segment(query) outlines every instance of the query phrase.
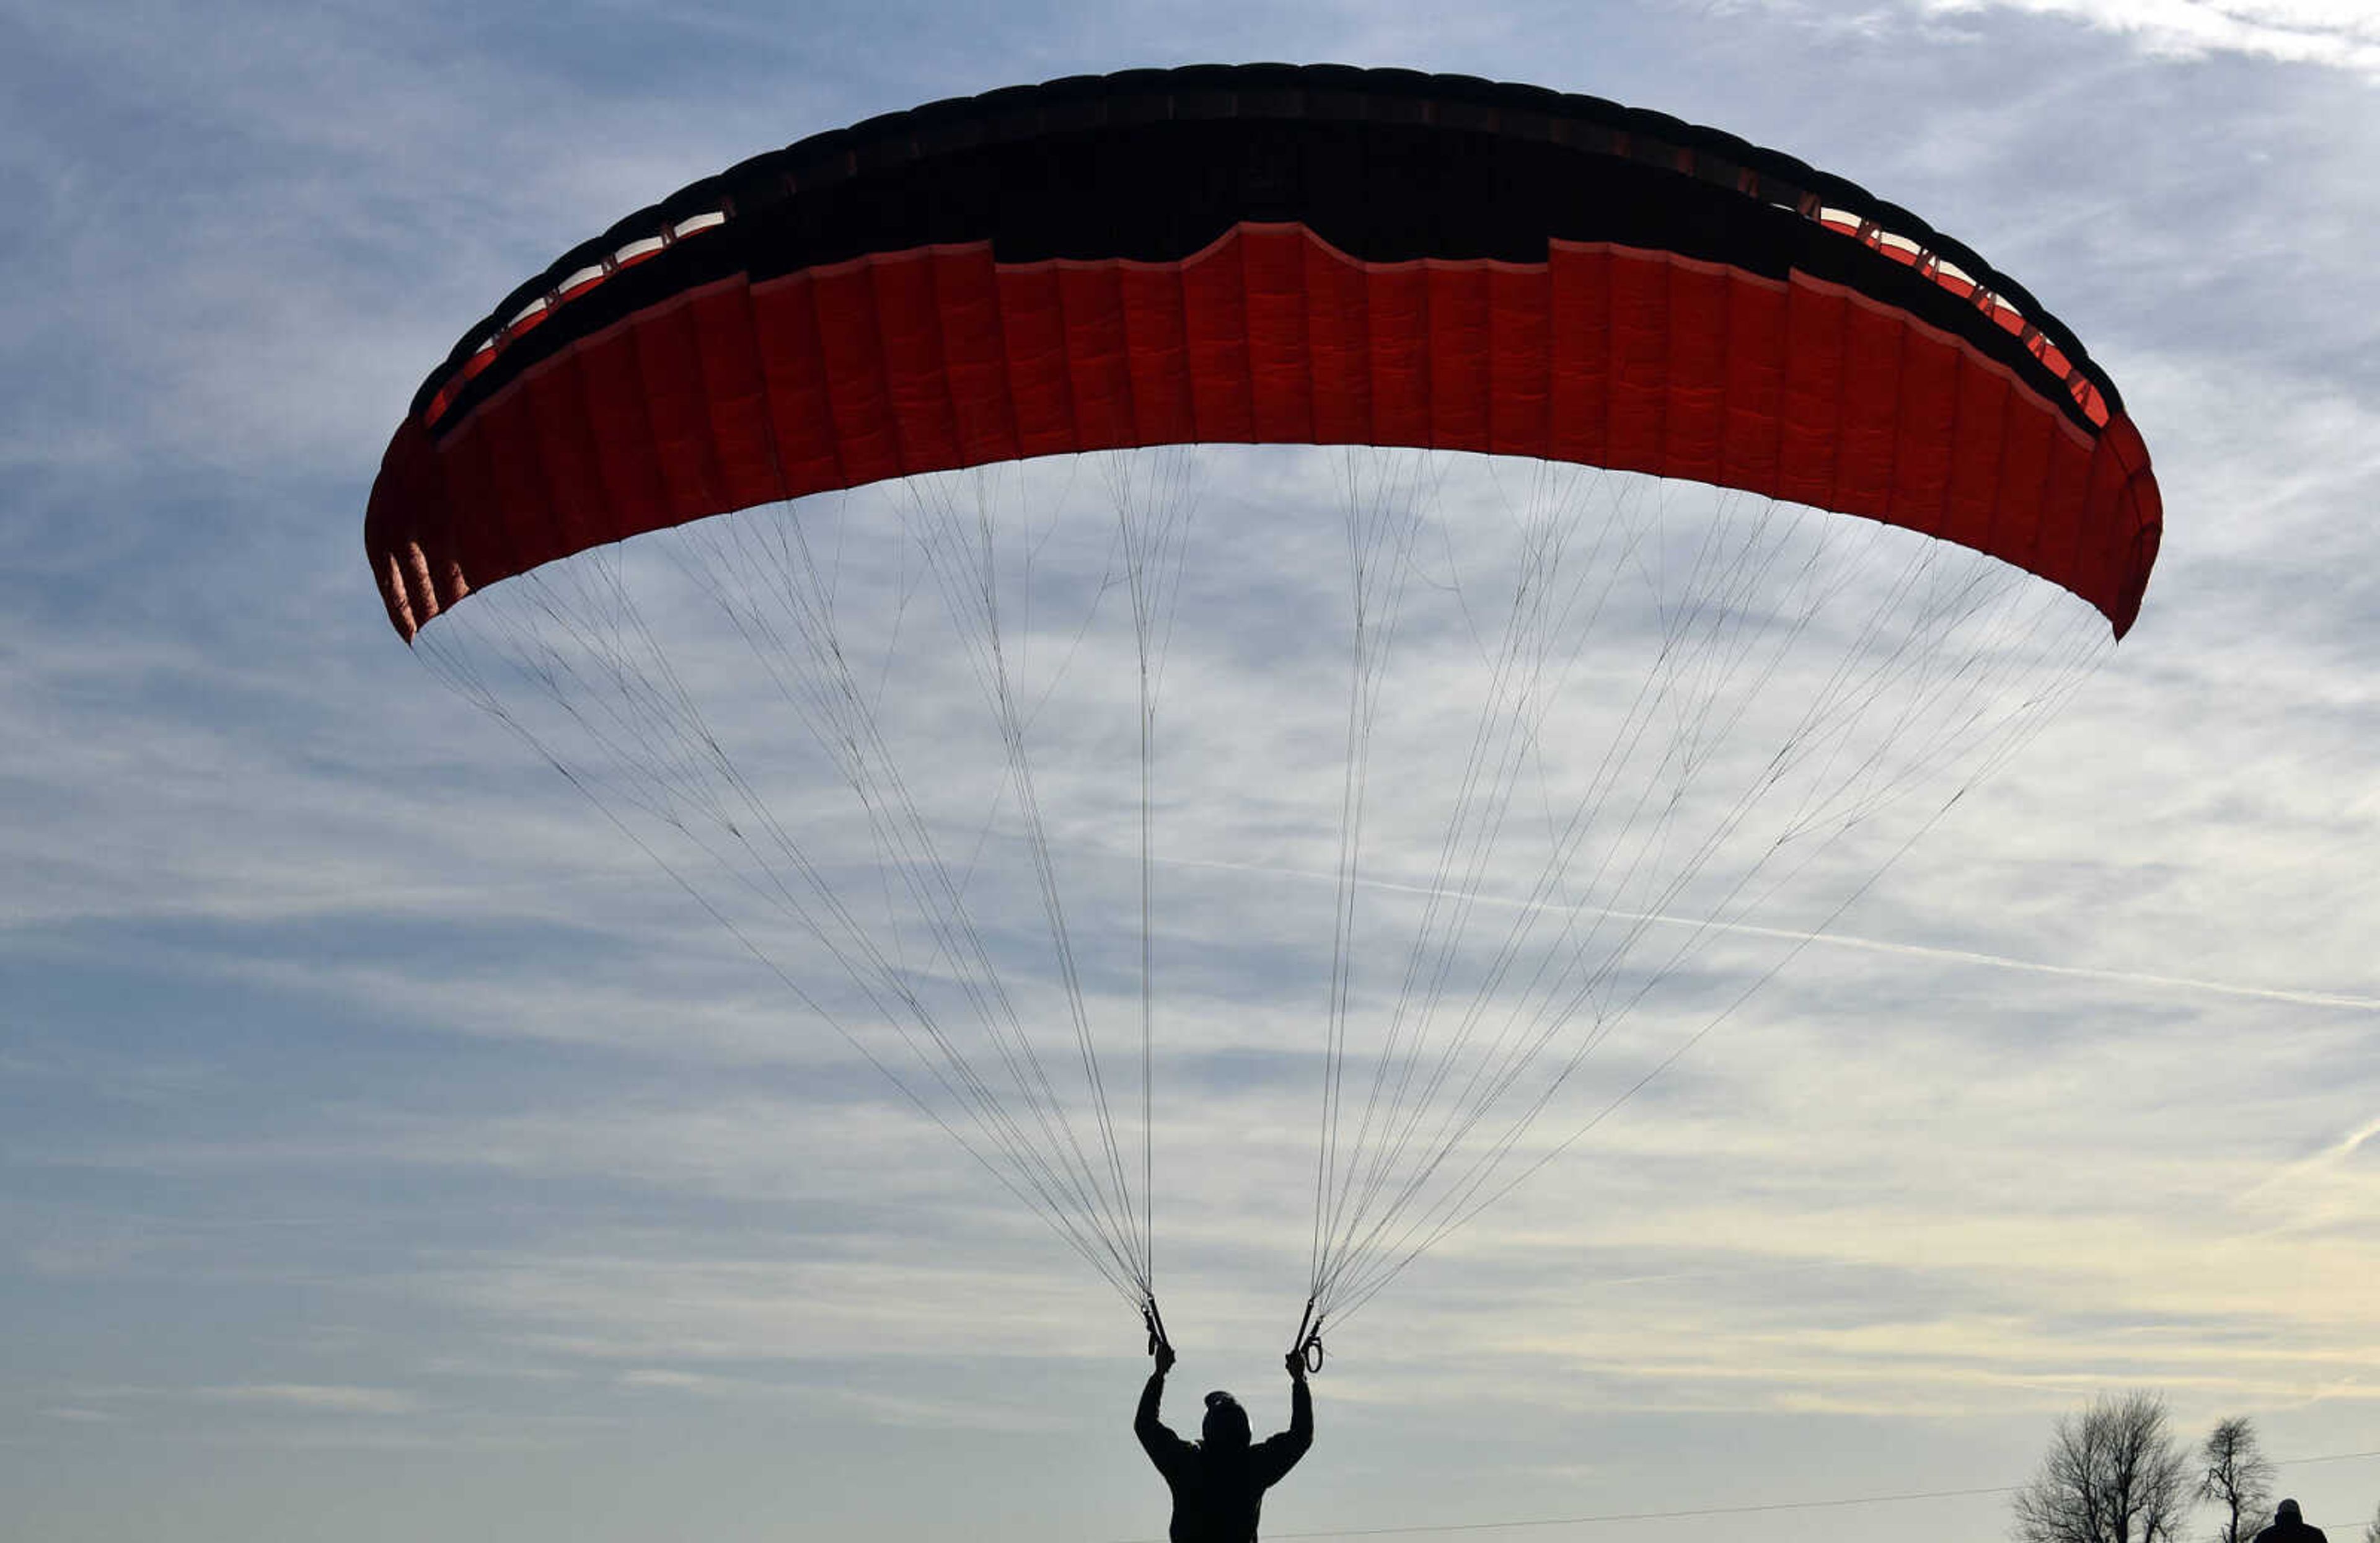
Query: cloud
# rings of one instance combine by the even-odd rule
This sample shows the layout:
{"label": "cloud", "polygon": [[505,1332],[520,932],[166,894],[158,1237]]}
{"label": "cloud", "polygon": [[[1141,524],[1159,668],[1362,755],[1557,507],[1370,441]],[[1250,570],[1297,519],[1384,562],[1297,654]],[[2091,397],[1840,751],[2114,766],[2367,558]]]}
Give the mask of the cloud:
{"label": "cloud", "polygon": [[331,1414],[395,1415],[416,1413],[422,1405],[414,1394],[385,1388],[279,1383],[275,1384],[246,1384],[200,1389],[198,1395],[225,1403]]}
{"label": "cloud", "polygon": [[2288,63],[2322,65],[2380,79],[2380,21],[2361,0],[1918,0],[1925,15],[1952,16],[2004,10],[2071,19],[2131,39],[2155,56],[2192,58],[2220,54],[2244,55]]}
{"label": "cloud", "polygon": [[105,1424],[114,1422],[118,1416],[106,1411],[69,1405],[42,1408],[40,1412],[42,1417],[75,1424]]}

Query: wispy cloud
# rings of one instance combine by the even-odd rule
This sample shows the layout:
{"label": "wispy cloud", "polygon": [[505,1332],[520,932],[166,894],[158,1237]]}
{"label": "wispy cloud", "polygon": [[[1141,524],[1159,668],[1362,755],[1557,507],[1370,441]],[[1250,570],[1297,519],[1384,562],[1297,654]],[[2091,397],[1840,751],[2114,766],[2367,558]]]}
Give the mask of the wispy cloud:
{"label": "wispy cloud", "polygon": [[386,1388],[297,1384],[244,1384],[200,1390],[200,1396],[230,1403],[293,1409],[312,1413],[390,1415],[414,1414],[421,1405],[413,1394]]}
{"label": "wispy cloud", "polygon": [[2380,78],[2380,18],[2358,0],[1918,0],[1928,15],[1958,15],[2001,9],[2070,19],[2123,35],[2162,56],[2192,58],[2219,54],[2240,54],[2289,63],[2316,64]]}
{"label": "wispy cloud", "polygon": [[113,1422],[117,1416],[106,1411],[70,1405],[44,1407],[39,1412],[43,1417],[74,1424],[104,1424]]}

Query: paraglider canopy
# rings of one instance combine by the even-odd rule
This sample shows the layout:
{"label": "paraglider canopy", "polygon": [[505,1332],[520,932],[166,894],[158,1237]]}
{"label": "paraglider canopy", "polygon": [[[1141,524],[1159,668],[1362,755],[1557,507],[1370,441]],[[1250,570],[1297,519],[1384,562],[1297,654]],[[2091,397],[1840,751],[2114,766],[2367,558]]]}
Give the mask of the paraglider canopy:
{"label": "paraglider canopy", "polygon": [[2145,452],[2113,384],[2054,316],[1961,243],[1846,181],[1721,133],[1585,96],[1396,70],[1248,65],[1075,78],[896,113],[751,159],[622,221],[516,289],[425,382],[390,446],[368,511],[367,546],[393,622],[406,637],[468,592],[590,545],[766,501],[1025,456],[1190,442],[1358,443],[1542,456],[1708,482],[1906,526],[1998,556],[2074,591],[2123,632],[2134,619],[2159,540],[2160,505]]}

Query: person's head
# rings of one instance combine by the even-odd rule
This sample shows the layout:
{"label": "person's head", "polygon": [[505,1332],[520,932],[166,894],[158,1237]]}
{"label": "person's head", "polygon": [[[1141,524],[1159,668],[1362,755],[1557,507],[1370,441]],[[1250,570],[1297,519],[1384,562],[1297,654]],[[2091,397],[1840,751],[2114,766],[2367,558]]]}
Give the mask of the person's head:
{"label": "person's head", "polygon": [[2301,1513],[2299,1502],[2293,1499],[2283,1499],[2278,1503],[2276,1513],[2276,1521],[2283,1523],[2301,1523]]}
{"label": "person's head", "polygon": [[1215,1391],[1206,1396],[1206,1410],[1202,1426],[1202,1444],[1209,1451],[1225,1452],[1241,1451],[1249,1447],[1251,1436],[1250,1426],[1245,1411],[1228,1391]]}

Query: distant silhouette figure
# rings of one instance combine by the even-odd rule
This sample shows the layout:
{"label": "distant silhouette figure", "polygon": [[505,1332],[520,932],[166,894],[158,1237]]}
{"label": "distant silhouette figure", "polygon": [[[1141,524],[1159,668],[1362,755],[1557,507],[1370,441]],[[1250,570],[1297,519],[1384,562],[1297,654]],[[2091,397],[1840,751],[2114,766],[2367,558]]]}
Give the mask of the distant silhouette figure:
{"label": "distant silhouette figure", "polygon": [[2284,1499],[2278,1503],[2273,1523],[2256,1534],[2254,1543],[2327,1543],[2323,1531],[2303,1522],[2299,1502],[2293,1499]]}
{"label": "distant silhouette figure", "polygon": [[1294,1351],[1283,1359],[1293,1380],[1291,1428],[1252,1447],[1247,1414],[1228,1391],[1208,1393],[1200,1442],[1184,1441],[1159,1419],[1165,1377],[1175,1362],[1172,1346],[1160,1340],[1154,1351],[1156,1365],[1141,1396],[1135,1422],[1135,1433],[1171,1488],[1173,1506],[1169,1536],[1172,1543],[1256,1543],[1263,1492],[1287,1474],[1312,1445],[1313,1417],[1304,1354]]}

